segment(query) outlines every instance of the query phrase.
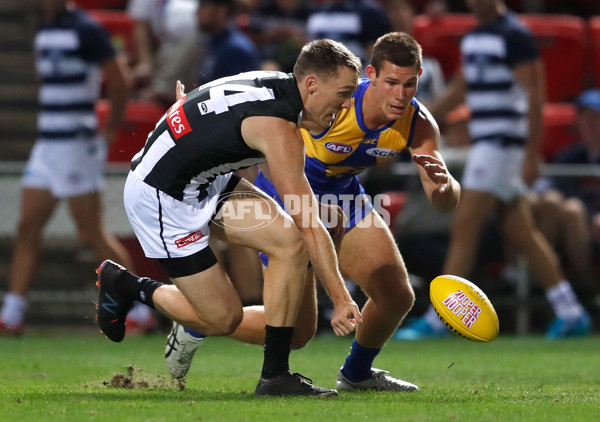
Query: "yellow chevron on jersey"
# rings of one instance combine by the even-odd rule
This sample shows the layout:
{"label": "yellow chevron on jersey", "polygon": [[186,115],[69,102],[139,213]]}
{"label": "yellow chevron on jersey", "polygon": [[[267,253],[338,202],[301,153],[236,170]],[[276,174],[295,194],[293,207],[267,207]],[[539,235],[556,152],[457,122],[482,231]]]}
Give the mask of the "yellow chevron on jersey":
{"label": "yellow chevron on jersey", "polygon": [[414,99],[400,119],[393,121],[388,125],[378,129],[373,130],[366,127],[362,114],[362,100],[366,89],[370,83],[369,79],[362,79],[352,98],[352,107],[340,111],[328,129],[319,135],[313,135],[305,129],[301,129],[306,149],[306,161],[305,168],[309,181],[318,183],[334,179],[351,177],[363,171],[367,168],[395,157],[411,143],[420,104]]}

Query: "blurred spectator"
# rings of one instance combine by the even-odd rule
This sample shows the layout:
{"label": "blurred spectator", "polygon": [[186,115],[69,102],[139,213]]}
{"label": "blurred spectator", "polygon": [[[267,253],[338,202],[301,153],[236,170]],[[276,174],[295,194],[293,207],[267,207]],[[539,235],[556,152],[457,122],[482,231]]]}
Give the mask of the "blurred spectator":
{"label": "blurred spectator", "polygon": [[[562,272],[556,255],[533,221],[530,205],[525,196],[526,186],[532,184],[538,176],[538,145],[542,129],[542,107],[544,99],[544,83],[542,65],[536,42],[531,33],[507,7],[502,0],[468,0],[467,3],[478,21],[478,26],[466,35],[461,42],[462,69],[445,92],[434,101],[431,110],[434,115],[444,115],[466,99],[472,113],[468,127],[473,141],[463,174],[461,199],[453,218],[450,236],[450,246],[443,273],[469,278],[475,262],[481,234],[488,217],[498,213],[504,236],[510,244],[524,256],[530,269],[542,286],[556,316],[546,334],[549,339],[588,334],[591,329],[589,316],[582,306]],[[448,331],[431,306],[425,316],[407,328],[399,329],[394,338],[409,340],[447,335]]]}
{"label": "blurred spectator", "polygon": [[[432,99],[443,91],[445,87],[445,82],[443,72],[439,63],[435,58],[424,55],[422,66],[423,72],[419,78],[419,85],[416,97],[419,101],[427,106],[432,100]],[[412,35],[415,11],[412,5],[406,0],[391,0],[385,5],[394,31],[405,32]],[[428,3],[425,13],[432,14],[444,13],[443,3],[436,0]]]}
{"label": "blurred spectator", "polygon": [[[596,175],[587,177],[557,177],[543,180],[539,185],[542,191],[531,196],[536,214],[536,220],[542,231],[552,245],[564,253],[574,271],[574,275],[587,289],[596,288],[592,262],[592,242],[600,243],[600,179]],[[587,165],[591,164],[600,165],[600,90],[595,89],[583,92],[576,102],[578,111],[576,125],[581,141],[560,151],[554,161],[559,164]]]}
{"label": "blurred spectator", "polygon": [[[23,178],[21,211],[9,275],[9,292],[4,298],[0,322],[0,332],[11,334],[22,334],[27,302],[25,296],[31,286],[38,265],[43,229],[60,200],[66,200],[77,229],[79,241],[93,249],[99,261],[107,258],[116,259],[132,264],[130,256],[116,238],[106,232],[103,226],[101,190],[103,186],[103,169],[107,147],[113,141],[125,109],[128,93],[127,75],[115,55],[108,32],[69,0],[41,0],[43,22],[36,35],[34,44],[37,71],[40,78],[38,128],[38,137],[30,156]],[[102,75],[106,81],[108,98],[111,104],[111,112],[104,133],[98,134],[94,105],[99,96]],[[140,324],[153,318],[147,307],[135,313]]]}
{"label": "blurred spectator", "polygon": [[295,61],[302,47],[307,42],[306,27],[306,22],[310,13],[310,10],[305,0],[263,0],[250,17],[248,32],[260,50],[263,62],[262,69],[279,70],[287,73],[292,72]]}
{"label": "blurred spectator", "polygon": [[326,0],[322,3],[317,3],[307,22],[307,31],[309,39],[328,38],[342,42],[366,64],[371,54],[371,49],[375,41],[382,35],[391,31],[391,24],[385,10],[381,4],[372,0]]}
{"label": "blurred spectator", "polygon": [[259,70],[260,66],[260,58],[258,50],[249,37],[238,28],[234,18],[236,10],[235,0],[201,0],[198,10],[198,27],[207,35],[204,39],[203,55],[200,61],[200,71],[197,82],[200,85],[219,78],[229,76],[248,71]]}
{"label": "blurred spectator", "polygon": [[134,69],[134,76],[137,88],[141,90],[139,97],[143,100],[152,100],[162,104],[166,107],[176,101],[173,89],[176,79],[191,87],[196,82],[197,62],[200,55],[196,13],[198,8],[199,0],[129,0],[127,11],[134,20],[137,58]]}

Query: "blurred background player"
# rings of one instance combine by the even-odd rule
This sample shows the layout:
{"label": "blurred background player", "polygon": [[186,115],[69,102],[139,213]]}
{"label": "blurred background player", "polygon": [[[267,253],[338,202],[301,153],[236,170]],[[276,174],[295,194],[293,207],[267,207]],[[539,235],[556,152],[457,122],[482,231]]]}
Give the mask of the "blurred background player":
{"label": "blurred background player", "polygon": [[[128,93],[128,80],[121,61],[117,59],[108,32],[68,0],[42,0],[41,4],[43,21],[35,37],[36,68],[41,82],[39,93],[38,136],[24,173],[20,216],[9,274],[9,290],[4,299],[1,311],[0,330],[10,334],[22,334],[27,303],[25,296],[32,284],[38,265],[43,229],[60,200],[67,200],[81,243],[92,248],[98,258],[110,257],[132,264],[130,256],[116,238],[105,231],[103,224],[102,201],[103,173],[107,147],[114,139],[126,105]],[[111,113],[103,133],[99,134],[94,106],[100,95],[102,76],[106,82],[107,97],[111,104]],[[148,307],[135,308],[134,319],[140,325],[154,322]]]}
{"label": "blurred background player", "polygon": [[[523,254],[531,270],[543,287],[556,316],[547,333],[548,339],[589,333],[591,329],[589,316],[578,300],[569,282],[564,279],[557,256],[534,223],[530,206],[525,196],[527,187],[537,179],[539,158],[538,145],[542,129],[542,107],[544,100],[544,82],[541,63],[535,39],[501,0],[466,0],[479,25],[461,41],[462,71],[449,85],[448,90],[434,101],[431,112],[436,116],[443,116],[460,104],[465,97],[471,110],[469,130],[473,142],[463,175],[463,193],[452,222],[450,246],[443,273],[468,278],[473,266],[481,230],[488,217],[497,210],[500,214],[503,233],[508,242]],[[410,326],[399,330],[395,335],[396,339],[414,339],[447,335],[449,333],[431,306],[425,316]]]}
{"label": "blurred background player", "polygon": [[[204,35],[203,39],[202,53],[197,81],[198,85],[220,78],[248,71],[260,69],[260,57],[259,52],[250,38],[238,28],[235,20],[236,12],[236,0],[202,0],[198,9],[198,25]],[[172,92],[174,80],[169,86]]]}
{"label": "blurred background player", "polygon": [[247,32],[259,49],[261,56],[261,68],[268,70],[279,70],[285,72],[292,72],[295,61],[303,45],[307,42],[306,23],[311,10],[307,1],[303,0],[264,0],[259,2],[255,10],[250,13]]}
{"label": "blurred background player", "polygon": [[198,28],[197,10],[199,5],[199,0],[129,0],[127,6],[127,12],[134,21],[135,50],[137,55],[135,65],[132,72],[136,90],[140,100],[150,100],[160,103],[166,108],[173,103],[175,99],[172,88],[174,81],[179,80],[191,87],[196,82],[198,62],[202,50],[200,41],[201,37]]}
{"label": "blurred background player", "polygon": [[[600,246],[600,179],[594,176],[578,177],[560,177],[542,178],[535,186],[539,186],[538,192],[531,195],[537,224],[548,240],[567,259],[567,267],[571,269],[573,281],[577,281],[574,287],[585,294],[596,293],[600,287],[596,279],[593,262],[594,247]],[[576,100],[577,113],[575,124],[580,141],[559,151],[553,161],[557,164],[584,165],[600,165],[600,90],[592,89],[582,93]]]}
{"label": "blurred background player", "polygon": [[391,30],[390,21],[383,6],[378,2],[371,0],[325,0],[327,1],[313,3],[313,7],[306,24],[308,39],[330,38],[342,42],[366,64],[371,56],[371,48],[378,38]]}
{"label": "blurred background player", "polygon": [[[363,289],[369,299],[362,309],[363,323],[358,325],[350,353],[337,375],[336,388],[343,390],[413,391],[419,389],[415,385],[392,377],[385,371],[372,368],[372,363],[384,345],[412,307],[414,296],[403,261],[387,224],[365,195],[356,175],[366,169],[392,159],[405,148],[409,149],[418,168],[423,188],[432,206],[439,212],[449,212],[456,207],[461,189],[447,170],[439,150],[439,131],[429,112],[415,99],[421,67],[421,47],[406,33],[389,33],[379,38],[375,44],[371,63],[366,70],[368,78],[362,80],[352,99],[352,108],[339,112],[331,127],[323,131],[302,131],[306,150],[305,173],[316,195],[335,197],[349,221],[339,249],[340,269]],[[295,328],[293,348],[303,347],[315,334],[317,327],[317,307],[313,271],[308,269],[302,306]],[[265,344],[264,309],[260,307],[245,308],[244,319],[231,338],[255,344]],[[185,377],[197,345],[188,340],[189,334],[183,334],[177,339],[185,345],[167,357],[167,364],[176,378]],[[256,185],[283,204],[267,173],[257,175]],[[327,150],[330,144],[345,146],[343,152]],[[268,264],[268,258],[263,255],[263,263]],[[171,365],[170,361],[178,361],[179,365]],[[343,197],[352,197],[344,202]]]}

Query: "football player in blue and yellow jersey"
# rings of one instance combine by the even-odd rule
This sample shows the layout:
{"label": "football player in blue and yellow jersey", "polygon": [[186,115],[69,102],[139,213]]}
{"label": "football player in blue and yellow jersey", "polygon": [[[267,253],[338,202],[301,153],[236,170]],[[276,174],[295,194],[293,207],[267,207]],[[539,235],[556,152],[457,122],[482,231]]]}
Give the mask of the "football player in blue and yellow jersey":
{"label": "football player in blue and yellow jersey", "polygon": [[[387,372],[372,368],[373,361],[385,343],[395,331],[413,305],[414,293],[408,281],[408,273],[388,225],[366,197],[356,175],[367,168],[392,159],[401,151],[408,148],[417,166],[423,187],[433,207],[441,212],[451,212],[457,205],[460,194],[460,186],[448,171],[439,150],[440,137],[438,126],[427,109],[414,98],[421,70],[422,53],[420,45],[410,35],[395,32],[379,37],[373,49],[371,65],[366,68],[367,78],[361,81],[352,98],[352,107],[339,112],[328,129],[314,132],[302,130],[306,150],[305,173],[317,197],[337,197],[348,220],[346,231],[339,244],[338,258],[342,272],[360,285],[369,298],[362,310],[363,323],[357,325],[355,338],[349,355],[337,376],[337,389],[344,390],[413,391],[419,389],[416,385],[391,377]],[[302,308],[294,332],[294,347],[303,347],[313,336],[317,327],[317,312],[315,286],[312,270],[308,269]],[[232,337],[244,341],[260,344],[264,342],[264,312],[260,306],[244,309],[244,320]],[[282,204],[288,202],[279,198],[268,178],[268,170],[263,170],[254,183]],[[341,199],[351,197],[360,199],[347,201]]]}

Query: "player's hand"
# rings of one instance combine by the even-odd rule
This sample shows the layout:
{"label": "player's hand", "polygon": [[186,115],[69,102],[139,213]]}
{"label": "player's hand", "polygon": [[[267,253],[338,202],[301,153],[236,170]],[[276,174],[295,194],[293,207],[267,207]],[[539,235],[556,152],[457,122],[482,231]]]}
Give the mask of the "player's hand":
{"label": "player's hand", "polygon": [[185,94],[185,87],[178,79],[176,82],[176,100],[178,100],[182,98]]}
{"label": "player's hand", "polygon": [[362,317],[359,309],[357,305],[354,301],[350,300],[339,304],[336,306],[334,303],[334,309],[331,321],[331,325],[334,331],[337,336],[344,336],[354,331],[357,323],[362,323]]}
{"label": "player's hand", "polygon": [[420,155],[414,154],[412,157],[414,162],[425,170],[429,178],[437,185],[436,190],[443,194],[448,189],[449,183],[451,177],[444,163],[436,157],[429,155]]}
{"label": "player's hand", "polygon": [[321,219],[324,223],[328,230],[328,231],[334,240],[341,240],[345,232],[345,228],[347,225],[347,218],[344,213],[342,209],[339,205],[327,204],[320,203]]}
{"label": "player's hand", "polygon": [[540,160],[536,153],[532,153],[527,150],[523,161],[522,176],[524,181],[528,186],[532,186],[535,181],[539,178],[539,166]]}

